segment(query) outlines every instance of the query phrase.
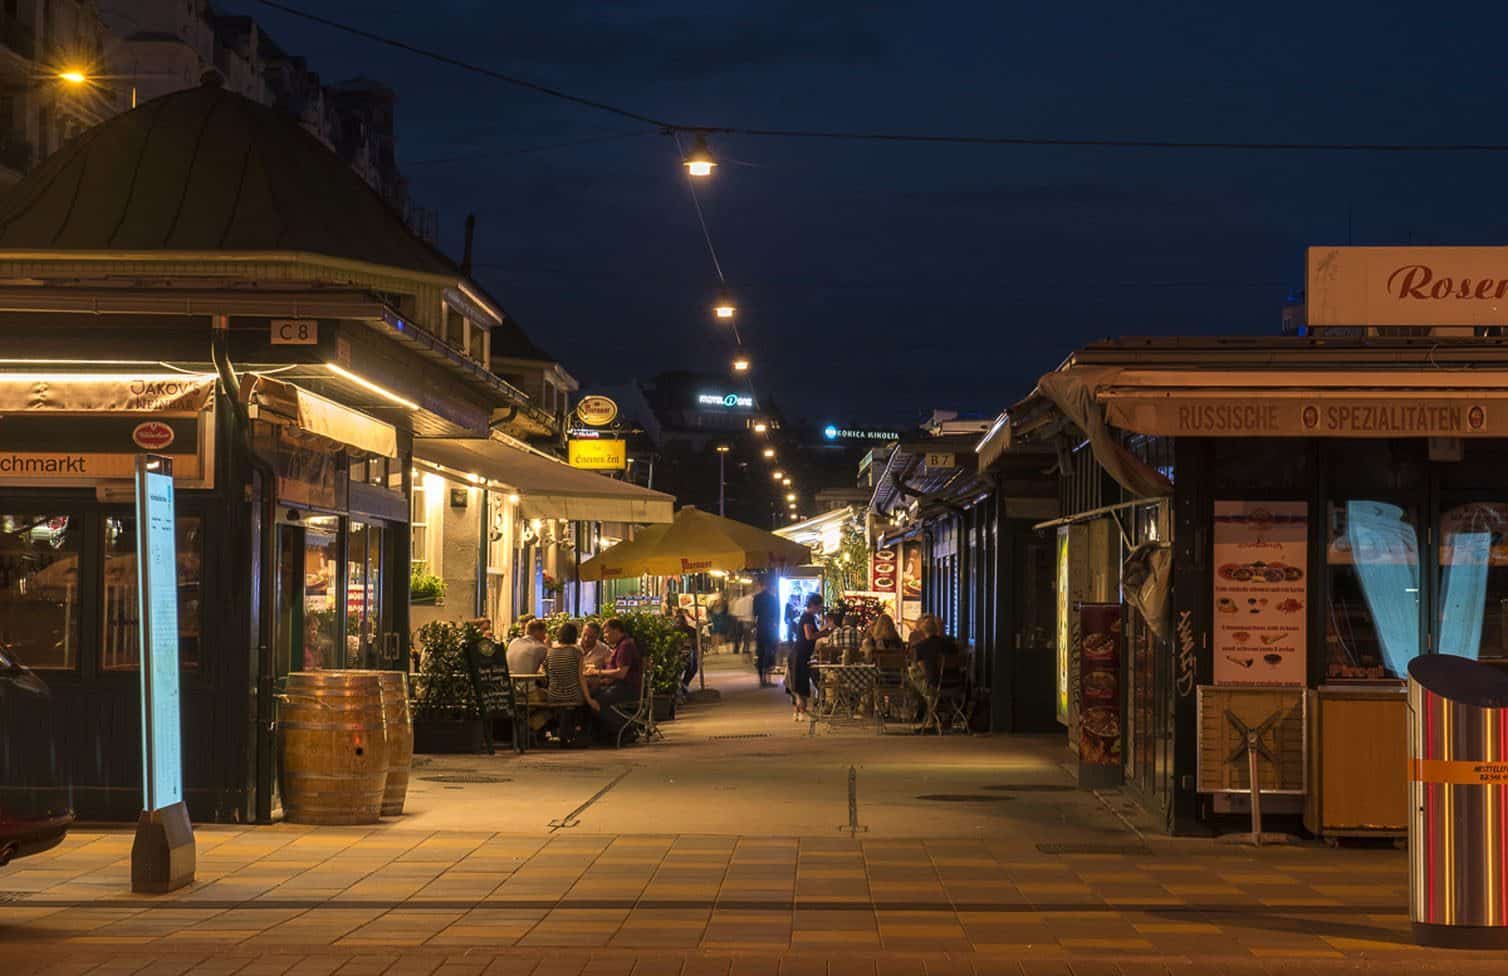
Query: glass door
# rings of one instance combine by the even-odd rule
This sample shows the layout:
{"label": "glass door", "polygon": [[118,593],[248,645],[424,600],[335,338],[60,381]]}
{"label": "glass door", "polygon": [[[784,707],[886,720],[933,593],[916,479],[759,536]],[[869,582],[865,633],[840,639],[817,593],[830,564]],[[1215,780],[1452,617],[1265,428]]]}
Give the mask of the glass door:
{"label": "glass door", "polygon": [[346,639],[348,654],[347,659],[352,667],[371,668],[393,667],[397,662],[385,659],[385,636],[387,627],[383,594],[387,534],[384,525],[354,521],[350,525],[346,579]]}
{"label": "glass door", "polygon": [[341,629],[338,580],[340,531],[340,517],[331,515],[307,516],[304,521],[302,597],[303,621],[302,656],[297,670],[316,670],[342,667],[344,661],[339,644]]}

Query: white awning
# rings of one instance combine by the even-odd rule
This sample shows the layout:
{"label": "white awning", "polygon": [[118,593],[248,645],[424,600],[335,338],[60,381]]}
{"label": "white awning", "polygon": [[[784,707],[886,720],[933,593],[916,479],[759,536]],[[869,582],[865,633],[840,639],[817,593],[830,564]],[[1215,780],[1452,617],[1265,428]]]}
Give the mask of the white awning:
{"label": "white awning", "polygon": [[474,475],[506,484],[520,494],[523,513],[529,517],[636,523],[670,523],[674,516],[674,497],[569,466],[562,462],[498,440],[466,440],[415,438],[414,458],[434,464],[462,476]]}
{"label": "white awning", "polygon": [[292,384],[265,376],[256,376],[246,382],[242,389],[252,417],[275,423],[291,424],[303,431],[369,454],[392,458],[398,456],[396,431],[392,425]]}

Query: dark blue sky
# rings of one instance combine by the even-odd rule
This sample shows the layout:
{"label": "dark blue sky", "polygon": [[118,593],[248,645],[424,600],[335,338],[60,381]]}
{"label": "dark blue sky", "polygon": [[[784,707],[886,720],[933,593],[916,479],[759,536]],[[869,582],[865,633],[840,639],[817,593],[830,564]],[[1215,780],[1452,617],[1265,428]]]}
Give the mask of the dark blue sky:
{"label": "dark blue sky", "polygon": [[[994,411],[1018,398],[1077,345],[1112,334],[1274,333],[1286,290],[1301,286],[1305,245],[1367,243],[1503,243],[1508,226],[1501,188],[1508,155],[1401,156],[925,146],[722,137],[712,143],[721,164],[703,199],[715,244],[741,304],[740,319],[763,387],[817,422],[902,423],[935,406]],[[482,0],[308,0],[310,10],[650,115],[692,124],[1231,141],[1508,142],[1508,78],[1502,69],[1508,10],[1496,4],[1432,7],[1415,3],[927,3],[896,0],[496,4]],[[286,50],[307,56],[328,82],[364,73],[398,90],[400,157],[416,200],[439,211],[443,247],[457,255],[464,214],[478,213],[477,273],[535,338],[588,384],[648,376],[664,368],[723,369],[731,347],[705,310],[715,281],[670,139],[654,134],[538,152],[524,150],[648,127],[496,83],[240,1],[226,6],[255,15]]]}

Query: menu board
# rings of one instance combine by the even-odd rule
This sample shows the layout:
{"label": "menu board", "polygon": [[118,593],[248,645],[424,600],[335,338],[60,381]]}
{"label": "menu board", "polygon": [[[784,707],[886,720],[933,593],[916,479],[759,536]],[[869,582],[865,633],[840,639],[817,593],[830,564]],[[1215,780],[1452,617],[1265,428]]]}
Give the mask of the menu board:
{"label": "menu board", "polygon": [[508,713],[512,704],[512,688],[503,647],[488,638],[482,638],[468,645],[466,653],[476,700],[485,718],[500,713]]}
{"label": "menu board", "polygon": [[898,590],[898,586],[900,575],[899,552],[894,548],[877,549],[872,553],[870,571],[870,590],[895,594]]}
{"label": "menu board", "polygon": [[[177,597],[177,574],[174,488],[172,475],[146,469],[147,457],[138,462],[136,482],[139,622],[143,659],[140,675],[142,694],[143,776],[145,810],[154,812],[183,801],[179,672],[180,664]],[[150,462],[166,467],[165,458]]]}
{"label": "menu board", "polygon": [[1080,603],[1077,608],[1080,638],[1077,681],[1079,686],[1079,757],[1081,765],[1119,767],[1121,763],[1121,708],[1119,690],[1122,637],[1122,605],[1117,603]]}
{"label": "menu board", "polygon": [[1307,657],[1308,520],[1305,502],[1214,502],[1213,669],[1215,685],[1268,685],[1301,686],[1306,685]]}

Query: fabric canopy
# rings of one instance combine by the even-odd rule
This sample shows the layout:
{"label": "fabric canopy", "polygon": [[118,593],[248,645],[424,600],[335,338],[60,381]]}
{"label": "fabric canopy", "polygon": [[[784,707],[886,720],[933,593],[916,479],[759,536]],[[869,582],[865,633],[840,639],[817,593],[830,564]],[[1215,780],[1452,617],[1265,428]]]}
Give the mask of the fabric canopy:
{"label": "fabric canopy", "polygon": [[1142,461],[1120,444],[1107,422],[1103,405],[1096,400],[1096,393],[1110,382],[1121,371],[1101,368],[1075,367],[1043,376],[1037,386],[1087,437],[1095,458],[1114,480],[1133,494],[1144,497],[1163,497],[1172,494],[1172,484],[1164,475]]}
{"label": "fabric canopy", "polygon": [[751,570],[781,569],[803,565],[810,561],[810,550],[806,547],[752,526],[685,507],[676,513],[672,524],[652,527],[635,537],[580,564],[579,573],[583,581],[637,577],[643,575],[668,576],[718,571],[730,573]]}
{"label": "fabric canopy", "polygon": [[35,411],[63,413],[197,413],[209,407],[218,380],[211,374],[171,373],[63,373],[15,372],[0,374],[0,415]]}
{"label": "fabric canopy", "polygon": [[416,438],[414,445],[415,458],[429,462],[464,475],[473,474],[509,485],[520,494],[524,516],[587,521],[612,521],[632,523],[669,523],[673,517],[674,497],[590,472],[578,470],[562,462],[498,440],[460,440]]}
{"label": "fabric canopy", "polygon": [[369,454],[391,458],[398,456],[396,431],[392,425],[292,384],[266,376],[255,376],[243,385],[242,392],[255,418],[276,423],[290,424],[306,432]]}

